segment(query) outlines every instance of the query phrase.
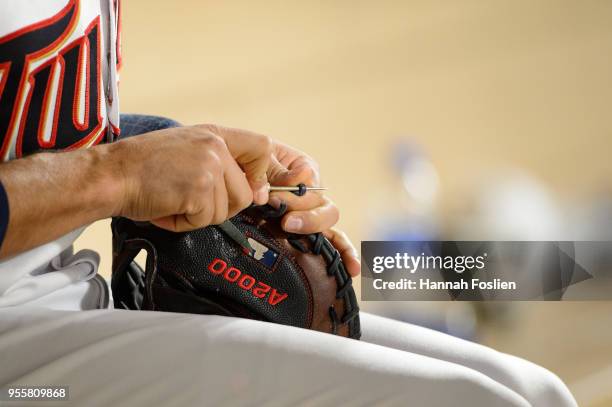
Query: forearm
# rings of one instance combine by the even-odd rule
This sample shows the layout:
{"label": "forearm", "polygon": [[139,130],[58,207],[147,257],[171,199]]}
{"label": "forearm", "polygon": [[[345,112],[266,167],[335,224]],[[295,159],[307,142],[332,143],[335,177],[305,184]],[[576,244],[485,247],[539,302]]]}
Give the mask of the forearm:
{"label": "forearm", "polygon": [[56,153],[43,153],[1,164],[0,169],[0,179],[7,193],[9,204],[9,224],[0,252],[0,258],[5,258],[53,240],[79,227],[100,219],[112,216],[119,210],[121,197],[120,170],[114,168],[116,160],[112,160],[112,146],[102,145],[90,149]]}

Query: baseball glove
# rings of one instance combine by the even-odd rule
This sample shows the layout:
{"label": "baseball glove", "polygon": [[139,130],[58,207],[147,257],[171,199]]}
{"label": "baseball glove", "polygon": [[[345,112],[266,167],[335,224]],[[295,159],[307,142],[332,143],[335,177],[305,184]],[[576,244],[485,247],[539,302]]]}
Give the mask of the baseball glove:
{"label": "baseball glove", "polygon": [[[286,233],[280,226],[280,219],[287,209],[283,204],[278,210],[267,205],[250,207],[220,226],[212,226],[184,233],[173,233],[143,222],[135,222],[125,218],[116,218],[112,220],[113,243],[113,265],[112,286],[115,308],[151,310],[205,314],[215,314],[261,320],[326,332],[356,339],[360,337],[359,311],[355,293],[339,254],[322,234],[299,235]],[[148,253],[144,273],[132,260],[142,249]]]}

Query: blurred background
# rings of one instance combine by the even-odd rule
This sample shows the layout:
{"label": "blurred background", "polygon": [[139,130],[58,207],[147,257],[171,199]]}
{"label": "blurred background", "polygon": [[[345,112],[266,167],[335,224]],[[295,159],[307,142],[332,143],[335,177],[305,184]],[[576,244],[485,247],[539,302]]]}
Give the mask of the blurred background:
{"label": "blurred background", "polygon": [[[341,211],[340,225],[358,245],[361,240],[422,239],[529,240],[612,240],[612,23],[612,1],[377,1],[239,2],[132,0],[123,2],[123,66],[121,74],[121,111],[169,116],[186,124],[212,122],[259,131],[304,150],[320,161],[324,182]],[[568,384],[582,406],[612,406],[612,302],[535,302],[486,304],[405,302],[362,302],[363,309],[435,328],[529,359],[554,371]],[[109,221],[93,224],[77,242],[77,248],[92,247],[102,252],[102,274],[110,275],[111,247]]]}

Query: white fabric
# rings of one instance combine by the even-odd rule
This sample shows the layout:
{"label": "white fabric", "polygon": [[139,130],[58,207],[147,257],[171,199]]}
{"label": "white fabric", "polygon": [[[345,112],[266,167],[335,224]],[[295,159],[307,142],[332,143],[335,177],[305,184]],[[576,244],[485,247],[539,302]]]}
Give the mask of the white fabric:
{"label": "white fabric", "polygon": [[551,373],[526,361],[427,329],[367,314],[362,314],[363,340],[357,341],[306,330],[256,321],[214,316],[111,310],[76,312],[55,311],[25,307],[0,309],[0,352],[3,362],[0,371],[0,384],[28,385],[53,384],[70,386],[70,406],[180,406],[213,405],[249,406],[254,405],[281,406],[309,405],[326,406],[347,405],[452,406],[488,407],[493,406],[534,406],[557,407],[576,406],[575,401],[561,381]]}
{"label": "white fabric", "polygon": [[103,42],[103,48],[106,52],[103,59],[104,90],[105,94],[106,113],[108,121],[114,128],[119,129],[119,123],[120,113],[119,106],[119,94],[118,90],[119,78],[117,57],[120,45],[118,40],[119,36],[119,15],[114,5],[115,1],[119,8],[120,0],[100,0],[101,6],[101,13],[105,28]]}
{"label": "white fabric", "polygon": [[109,298],[107,283],[97,273],[99,262],[99,256],[96,252],[89,250],[83,250],[75,254],[72,253],[72,243],[81,233],[84,227],[70,233],[55,241],[45,244],[1,262],[0,263],[0,307],[8,307],[26,304],[54,309],[73,310],[108,308]]}
{"label": "white fabric", "polygon": [[449,406],[576,406],[575,402],[564,384],[554,374],[524,360],[469,342],[420,327],[362,313],[363,339],[357,341],[306,330],[249,320],[213,316],[110,310],[88,311],[57,311],[103,308],[108,306],[107,283],[96,274],[99,259],[96,253],[86,250],[73,255],[71,245],[82,230],[77,230],[62,238],[0,263],[0,354],[3,362],[0,371],[0,385],[70,385],[70,405],[104,406],[109,405],[289,405],[304,404],[327,405],[384,403],[388,405]]}

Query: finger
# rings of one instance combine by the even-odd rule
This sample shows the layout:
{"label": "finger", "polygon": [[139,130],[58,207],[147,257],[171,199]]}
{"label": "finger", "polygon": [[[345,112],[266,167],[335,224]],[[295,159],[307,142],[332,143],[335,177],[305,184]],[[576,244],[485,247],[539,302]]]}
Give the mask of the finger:
{"label": "finger", "polygon": [[295,164],[291,166],[285,171],[279,172],[274,174],[270,174],[269,181],[272,185],[285,185],[289,186],[296,185],[303,183],[308,186],[320,186],[320,179],[317,166],[315,162],[305,158],[297,160]]}
{"label": "finger", "polygon": [[154,225],[167,230],[174,232],[183,232],[198,229],[202,227],[207,226],[208,222],[202,223],[197,219],[197,214],[196,216],[184,214],[180,214],[178,215],[173,215],[151,220],[150,222]]}
{"label": "finger", "polygon": [[321,232],[330,228],[337,223],[339,216],[339,212],[337,208],[332,202],[328,200],[327,203],[316,208],[304,211],[292,211],[287,213],[283,218],[281,222],[281,226],[285,231],[293,233],[307,234]]}
{"label": "finger", "polygon": [[248,131],[244,130],[219,126],[215,126],[217,132],[225,141],[232,156],[238,163],[246,175],[246,177],[253,191],[255,204],[263,204],[267,202],[269,189],[267,174],[272,153],[272,142],[269,137]]}
{"label": "finger", "polygon": [[214,193],[214,213],[210,223],[214,225],[218,225],[228,219],[229,207],[229,200],[224,177],[220,177],[215,180]]}
{"label": "finger", "polygon": [[175,232],[183,232],[198,229],[210,225],[215,211],[213,196],[214,189],[208,193],[203,194],[196,199],[201,200],[193,207],[202,208],[197,211],[163,217],[151,220],[151,223],[161,228]]}
{"label": "finger", "polygon": [[227,157],[228,162],[225,166],[224,177],[225,189],[227,190],[228,200],[228,218],[232,217],[253,203],[254,196],[247,179],[244,173],[232,157]]}
{"label": "finger", "polygon": [[182,215],[170,215],[172,216],[167,216],[160,218],[151,220],[150,222],[154,225],[163,229],[165,229],[173,232],[177,232],[182,231],[177,228],[177,223],[176,218]]}
{"label": "finger", "polygon": [[280,202],[284,202],[287,206],[287,211],[303,211],[313,209],[324,205],[330,200],[325,195],[319,192],[311,191],[306,192],[306,194],[302,196],[298,196],[291,192],[282,192],[273,192],[270,194],[270,198],[268,202],[271,206],[278,208],[280,206]]}
{"label": "finger", "polygon": [[289,185],[281,182],[289,171],[284,165],[280,163],[275,155],[271,155],[270,160],[269,167],[267,173],[268,180],[271,185]]}
{"label": "finger", "polygon": [[214,186],[209,192],[198,197],[200,201],[195,207],[200,208],[197,212],[189,212],[184,215],[184,221],[179,218],[176,223],[181,227],[180,231],[193,230],[207,226],[211,224],[215,211],[215,206],[213,204]]}
{"label": "finger", "polygon": [[356,249],[351,242],[347,235],[343,232],[334,228],[322,232],[323,234],[338,251],[340,254],[348,273],[351,277],[355,277],[359,275],[361,270],[361,266],[358,253]]}

